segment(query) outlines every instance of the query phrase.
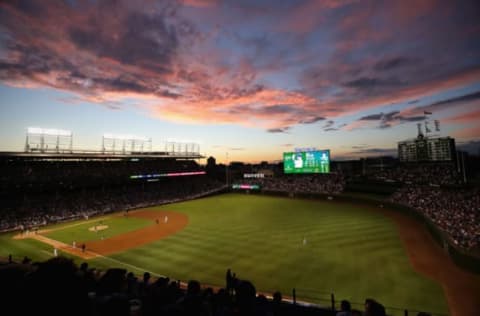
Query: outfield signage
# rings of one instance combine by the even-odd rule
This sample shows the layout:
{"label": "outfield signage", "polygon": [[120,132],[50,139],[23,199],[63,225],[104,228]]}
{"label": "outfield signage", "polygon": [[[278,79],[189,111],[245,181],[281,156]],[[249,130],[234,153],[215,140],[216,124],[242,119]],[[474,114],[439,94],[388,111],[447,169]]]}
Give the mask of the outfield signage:
{"label": "outfield signage", "polygon": [[266,176],[262,173],[245,173],[244,176],[244,178],[263,178]]}
{"label": "outfield signage", "polygon": [[232,187],[232,189],[250,190],[259,190],[260,188],[260,186],[255,184],[233,184]]}

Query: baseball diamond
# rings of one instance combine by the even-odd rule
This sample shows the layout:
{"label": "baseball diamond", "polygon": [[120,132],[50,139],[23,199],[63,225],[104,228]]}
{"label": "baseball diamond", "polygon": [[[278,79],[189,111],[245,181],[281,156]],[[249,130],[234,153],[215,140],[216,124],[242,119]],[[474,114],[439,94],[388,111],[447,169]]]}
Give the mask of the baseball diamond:
{"label": "baseball diamond", "polygon": [[[45,258],[43,250],[55,245],[63,255],[72,256],[79,262],[86,259],[96,266],[107,267],[113,263],[106,258],[147,271],[181,280],[196,278],[207,284],[221,286],[224,267],[231,267],[243,278],[255,280],[259,290],[266,292],[276,290],[288,293],[296,287],[299,299],[325,304],[330,292],[354,302],[360,302],[365,295],[375,297],[388,307],[407,307],[411,310],[428,310],[440,314],[452,313],[452,307],[458,309],[458,314],[470,306],[463,304],[470,294],[472,302],[479,288],[479,278],[461,270],[453,264],[437,266],[436,262],[449,262],[445,254],[432,240],[422,226],[408,216],[384,208],[334,201],[309,200],[237,194],[226,194],[207,198],[130,211],[127,219],[121,212],[102,218],[107,223],[111,218],[122,220],[122,224],[141,219],[149,221],[142,227],[115,235],[86,242],[87,252],[72,248],[68,235],[76,234],[77,244],[85,242],[78,238],[78,229],[86,236],[91,233],[82,222],[49,228],[14,241],[11,234],[0,237],[0,241],[10,253],[27,253],[33,258]],[[50,238],[54,232],[62,232],[61,241]],[[168,223],[155,220],[168,215]],[[30,243],[32,239],[43,243]]]}

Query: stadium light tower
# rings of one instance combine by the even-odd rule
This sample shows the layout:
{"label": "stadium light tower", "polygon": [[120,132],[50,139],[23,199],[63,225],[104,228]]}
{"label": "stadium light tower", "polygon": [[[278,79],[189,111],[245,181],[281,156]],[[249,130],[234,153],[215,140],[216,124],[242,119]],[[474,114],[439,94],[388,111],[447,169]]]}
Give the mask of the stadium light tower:
{"label": "stadium light tower", "polygon": [[71,131],[58,129],[32,127],[28,127],[26,135],[25,150],[27,152],[35,151],[44,152],[54,152],[59,153],[65,151],[72,152],[73,140],[73,135]]}
{"label": "stadium light tower", "polygon": [[167,140],[165,144],[165,151],[171,155],[178,155],[176,154],[185,155],[195,156],[199,155],[200,151],[200,142],[198,141],[189,140],[167,139]]}
{"label": "stadium light tower", "polygon": [[[102,152],[122,152],[124,155],[127,151],[129,152],[133,152],[137,151],[142,152],[147,151],[151,151],[152,146],[152,142],[151,138],[141,136],[127,135],[121,135],[108,133],[104,133],[102,137]],[[121,149],[116,148],[117,144],[121,145]]]}

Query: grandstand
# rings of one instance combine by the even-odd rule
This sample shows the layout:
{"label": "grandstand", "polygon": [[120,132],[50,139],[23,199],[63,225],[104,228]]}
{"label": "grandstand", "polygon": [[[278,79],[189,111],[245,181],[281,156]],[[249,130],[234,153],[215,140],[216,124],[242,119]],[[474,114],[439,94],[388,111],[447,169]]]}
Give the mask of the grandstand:
{"label": "grandstand", "polygon": [[[138,144],[124,143],[117,149],[106,149],[105,142],[101,150],[73,150],[71,146],[66,149],[37,147],[30,137],[26,152],[0,152],[0,197],[3,203],[0,215],[0,231],[20,233],[41,231],[43,227],[68,221],[81,220],[155,206],[185,201],[238,189],[252,193],[343,202],[365,203],[396,208],[402,205],[422,219],[437,238],[440,244],[458,265],[475,272],[479,251],[480,195],[478,189],[465,187],[462,175],[454,162],[402,164],[388,158],[332,163],[328,173],[285,174],[282,163],[250,165],[239,162],[233,163],[227,168],[211,159],[206,167],[197,162],[204,157],[195,146],[168,146],[165,151],[135,150]],[[57,282],[57,287],[67,286],[59,279],[66,277],[76,284],[89,284],[80,290],[82,299],[77,300],[69,296],[62,297],[73,304],[88,304],[88,309],[78,309],[79,314],[105,315],[114,310],[129,311],[131,316],[141,310],[143,315],[224,315],[237,312],[241,315],[318,315],[335,315],[341,306],[332,293],[318,305],[308,301],[308,295],[297,301],[295,289],[282,299],[280,293],[258,293],[252,282],[236,279],[233,292],[218,285],[212,288],[206,285],[202,291],[197,281],[181,282],[159,275],[152,280],[139,281],[138,277],[124,269],[88,269],[64,258],[55,258],[33,266],[28,258],[9,257],[0,270],[0,276],[11,273],[17,277],[9,280],[10,284],[25,284],[16,292],[4,293],[5,297],[25,296],[29,300],[38,300],[37,310],[48,309],[49,305],[42,305],[46,298],[32,294],[32,290],[42,286],[42,279],[28,283],[29,275],[46,275]],[[365,309],[367,315],[386,315],[385,307],[392,315],[409,315],[408,308],[389,307],[369,299],[364,306],[356,306],[358,312]],[[65,275],[49,272],[52,267],[66,269]],[[371,194],[365,201],[353,195],[359,192]],[[103,255],[94,248],[86,248],[95,258]],[[62,250],[62,252],[76,256],[79,252]],[[95,293],[88,298],[84,293]],[[303,246],[308,240],[303,236]],[[25,306],[26,313],[31,306]],[[440,312],[433,315],[444,315]]]}
{"label": "grandstand", "polygon": [[[170,152],[128,153],[74,152],[65,153],[49,152],[9,152],[0,154],[0,180],[1,198],[4,203],[0,219],[0,231],[14,230],[20,227],[39,226],[59,221],[77,219],[87,215],[101,214],[163,203],[174,200],[179,197],[194,196],[215,189],[221,189],[222,185],[218,181],[206,179],[206,171],[194,160],[204,158],[199,154],[189,153],[185,155]],[[169,189],[158,190],[159,187],[165,187]]]}

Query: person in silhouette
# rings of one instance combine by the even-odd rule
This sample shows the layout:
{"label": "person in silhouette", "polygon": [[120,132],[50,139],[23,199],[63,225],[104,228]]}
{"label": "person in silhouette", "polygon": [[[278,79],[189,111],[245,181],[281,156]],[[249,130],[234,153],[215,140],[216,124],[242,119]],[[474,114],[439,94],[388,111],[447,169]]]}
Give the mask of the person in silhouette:
{"label": "person in silhouette", "polygon": [[341,303],[341,311],[338,312],[336,316],[351,316],[351,306],[350,302],[346,300],[342,300]]}
{"label": "person in silhouette", "polygon": [[227,269],[226,276],[226,289],[228,294],[230,295],[232,291],[232,277],[231,270],[229,269]]}

